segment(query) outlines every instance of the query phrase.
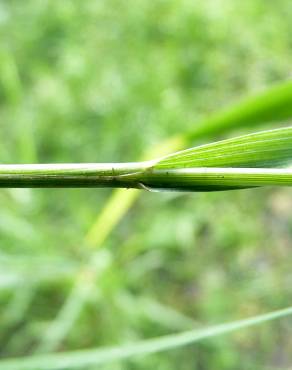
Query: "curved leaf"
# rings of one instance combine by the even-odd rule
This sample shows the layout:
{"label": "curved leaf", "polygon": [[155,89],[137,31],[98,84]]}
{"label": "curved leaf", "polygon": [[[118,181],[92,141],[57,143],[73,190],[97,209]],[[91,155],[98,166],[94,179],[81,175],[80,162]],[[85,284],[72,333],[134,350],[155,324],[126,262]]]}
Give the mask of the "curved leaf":
{"label": "curved leaf", "polygon": [[84,368],[91,366],[95,366],[133,357],[169,350],[200,341],[201,340],[232,332],[236,330],[258,325],[266,322],[284,317],[292,314],[292,306],[288,308],[260,315],[245,319],[208,327],[200,330],[196,329],[162,337],[149,339],[136,343],[114,347],[77,351],[44,355],[29,356],[25,358],[16,358],[0,360],[0,370],[54,370]]}

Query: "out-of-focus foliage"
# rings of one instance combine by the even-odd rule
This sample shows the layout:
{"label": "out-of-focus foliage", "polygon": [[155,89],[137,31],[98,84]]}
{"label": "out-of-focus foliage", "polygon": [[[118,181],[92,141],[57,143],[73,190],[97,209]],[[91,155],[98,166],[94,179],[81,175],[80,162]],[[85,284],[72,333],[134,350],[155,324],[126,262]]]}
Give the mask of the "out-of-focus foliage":
{"label": "out-of-focus foliage", "polygon": [[[145,150],[176,133],[187,131],[204,117],[248,94],[291,75],[292,50],[291,45],[292,3],[286,0],[280,2],[256,0],[143,1],[85,1],[1,0],[0,5],[0,157],[2,163],[136,161]],[[292,243],[291,190],[270,189],[210,194],[144,194],[103,245],[98,262],[99,274],[90,300],[59,349],[68,350],[129,342],[194,327],[231,320],[291,305],[291,247]],[[48,190],[10,189],[1,191],[0,234],[0,352],[3,357],[29,354],[34,352],[51,322],[57,315],[83,262],[92,253],[85,237],[108,198],[110,191],[92,189]],[[200,344],[110,366],[109,369],[209,369],[284,368],[291,364],[291,338],[289,326],[283,321]]]}

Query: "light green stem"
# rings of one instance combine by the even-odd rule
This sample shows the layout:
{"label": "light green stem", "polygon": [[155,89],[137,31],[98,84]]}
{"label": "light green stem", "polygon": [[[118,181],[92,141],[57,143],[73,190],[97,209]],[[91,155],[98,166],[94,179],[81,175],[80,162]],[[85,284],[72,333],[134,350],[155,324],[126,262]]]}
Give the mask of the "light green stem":
{"label": "light green stem", "polygon": [[[292,186],[292,169],[278,169],[256,168],[201,168],[196,168],[162,170],[158,169],[148,169],[139,175],[139,182],[146,188],[150,190],[166,190],[193,191],[210,191],[227,190],[265,186]],[[128,177],[136,177],[137,175],[133,174]]]}
{"label": "light green stem", "polygon": [[113,163],[103,164],[43,164],[21,165],[0,165],[0,187],[100,187],[123,188],[137,188],[151,190],[211,191],[227,190],[263,186],[292,186],[292,169],[243,168],[232,168],[202,167],[170,169],[156,169],[154,160],[147,162],[128,163],[120,164]]}
{"label": "light green stem", "polygon": [[16,188],[21,187],[86,187],[139,188],[139,184],[133,179],[124,178],[123,176],[143,171],[147,165],[145,161],[140,163],[108,163],[104,164],[100,163],[68,164],[32,164],[10,165],[0,165],[0,187],[12,187]]}

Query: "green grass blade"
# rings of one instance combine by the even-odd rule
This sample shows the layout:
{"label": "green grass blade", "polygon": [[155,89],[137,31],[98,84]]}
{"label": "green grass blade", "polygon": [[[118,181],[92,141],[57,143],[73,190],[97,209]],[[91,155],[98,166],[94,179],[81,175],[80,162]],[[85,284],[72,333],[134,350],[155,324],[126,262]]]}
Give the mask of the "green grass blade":
{"label": "green grass blade", "polygon": [[74,369],[83,367],[94,366],[128,358],[154,353],[184,346],[205,339],[229,333],[237,330],[246,328],[284,317],[292,314],[292,307],[275,311],[266,314],[260,315],[250,318],[214,326],[200,330],[193,330],[166,336],[160,338],[150,339],[138,343],[109,348],[88,350],[46,355],[41,355],[22,358],[8,359],[0,361],[0,370],[47,370]]}
{"label": "green grass blade", "polygon": [[153,166],[156,169],[192,168],[195,167],[283,167],[292,162],[292,126],[274,130],[270,130],[242,136],[209,144],[196,147],[178,152],[161,159]]}
{"label": "green grass blade", "polygon": [[189,132],[185,135],[188,141],[201,137],[219,134],[231,129],[235,129],[241,127],[254,126],[270,122],[280,122],[290,119],[292,115],[292,81],[287,81],[273,86],[262,92],[256,94],[247,98],[225,110],[202,121]]}

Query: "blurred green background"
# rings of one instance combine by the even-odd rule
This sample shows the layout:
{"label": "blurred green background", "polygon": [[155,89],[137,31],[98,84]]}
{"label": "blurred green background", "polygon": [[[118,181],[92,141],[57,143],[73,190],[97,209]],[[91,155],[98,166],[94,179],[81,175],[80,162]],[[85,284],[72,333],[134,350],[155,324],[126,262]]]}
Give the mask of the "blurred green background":
{"label": "blurred green background", "polygon": [[[109,199],[111,191],[98,189],[1,189],[0,197],[0,357],[23,356],[48,350],[71,350],[125,343],[237,319],[291,305],[292,198],[290,189],[263,189],[204,194],[162,193],[144,193],[96,252],[93,240],[86,237]],[[0,5],[0,157],[2,163],[59,162],[118,162],[139,160],[145,151],[171,136],[185,132],[205,117],[249,94],[291,77],[292,53],[291,33],[292,17],[292,1],[232,0],[170,1],[126,0],[87,0],[81,1],[55,0],[1,0]],[[287,369],[292,363],[291,321],[286,319],[167,352],[108,365],[104,369],[271,369]],[[90,279],[85,266],[94,252],[96,279]],[[72,319],[63,311],[68,299],[76,316]],[[73,300],[69,298],[76,281],[83,287]]]}

